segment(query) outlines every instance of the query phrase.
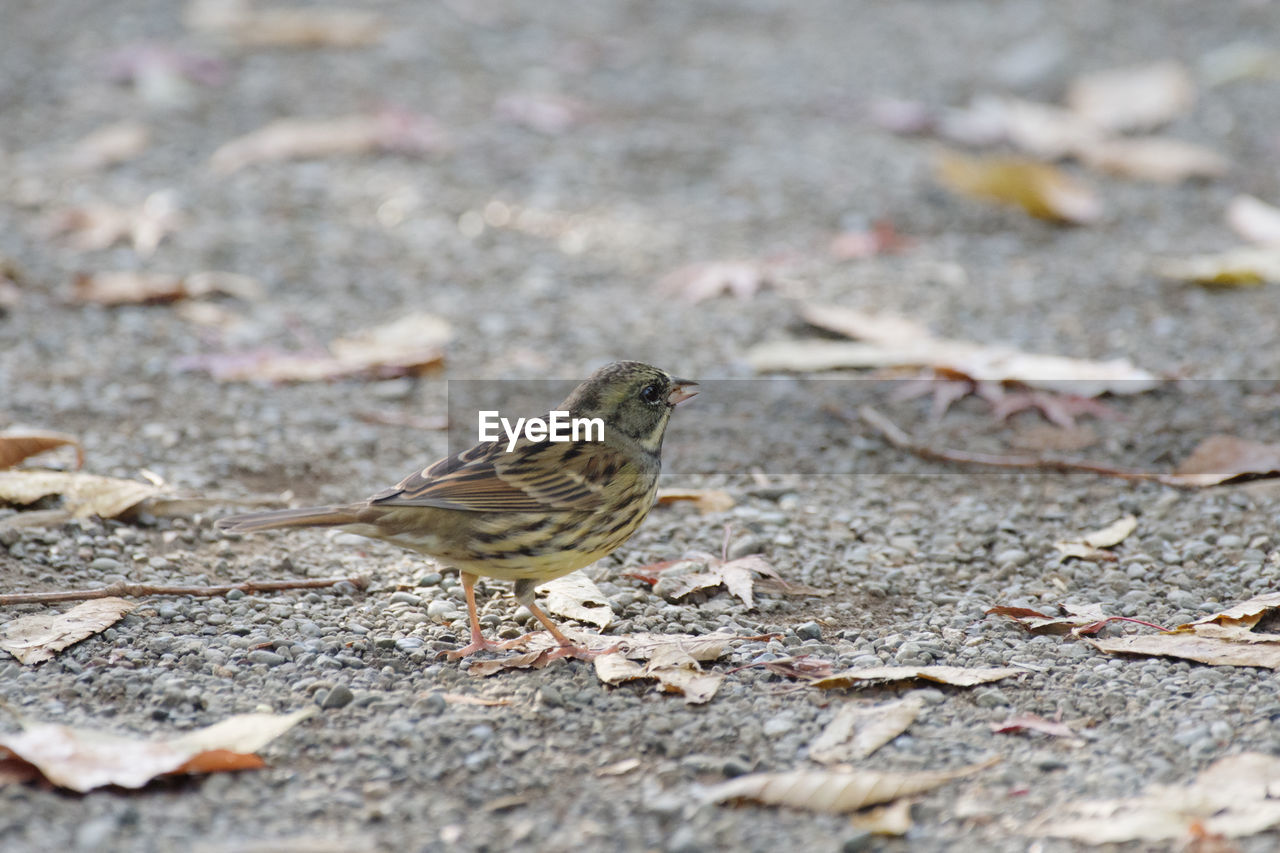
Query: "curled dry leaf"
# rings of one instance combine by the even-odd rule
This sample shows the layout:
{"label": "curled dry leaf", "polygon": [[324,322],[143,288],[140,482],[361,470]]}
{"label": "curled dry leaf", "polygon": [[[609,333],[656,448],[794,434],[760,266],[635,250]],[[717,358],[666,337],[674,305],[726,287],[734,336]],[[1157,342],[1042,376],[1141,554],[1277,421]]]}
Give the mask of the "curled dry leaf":
{"label": "curled dry leaf", "polygon": [[146,125],[133,120],[123,120],[99,128],[80,140],[66,155],[66,167],[76,171],[96,171],[134,159],[143,153],[150,143],[150,132]]}
{"label": "curled dry leaf", "polygon": [[1078,636],[1085,633],[1094,633],[1114,618],[1105,614],[1100,603],[1081,605],[1058,605],[1062,615],[1051,616],[1029,608],[1006,606],[996,606],[984,612],[988,615],[1002,615],[1014,620],[1031,633],[1036,634],[1063,635],[1070,633]]}
{"label": "curled dry leaf", "polygon": [[[646,661],[690,658],[701,663],[722,657],[732,642],[763,639],[759,637],[741,637],[717,632],[700,636],[677,634],[672,635],[641,633],[616,637],[605,636],[566,629],[565,632],[576,645],[604,656],[620,653],[625,659]],[[476,677],[486,677],[509,669],[542,668],[556,659],[559,648],[554,639],[544,633],[530,635],[525,645],[528,651],[497,659],[472,661],[467,673]]]}
{"label": "curled dry leaf", "polygon": [[130,271],[77,274],[72,297],[75,302],[110,305],[165,303],[185,299],[196,299],[218,294],[227,295],[247,301],[256,301],[262,298],[263,289],[260,283],[250,277],[228,272],[214,271],[203,271],[184,276]]}
{"label": "curled dry leaf", "polygon": [[543,584],[541,588],[546,609],[555,614],[581,622],[593,624],[602,629],[607,627],[613,620],[613,612],[606,597],[590,578],[578,571]]}
{"label": "curled dry leaf", "polygon": [[754,261],[714,261],[688,265],[665,275],[656,285],[661,293],[682,298],[694,303],[701,302],[723,294],[728,294],[740,298],[751,298],[763,287],[773,282],[763,262]]}
{"label": "curled dry leaf", "polygon": [[1084,225],[1097,221],[1102,213],[1102,204],[1093,189],[1054,166],[1030,160],[1007,157],[970,157],[952,152],[942,152],[936,163],[936,173],[940,182],[951,191],[972,198],[1017,207],[1034,217],[1064,224]]}
{"label": "curled dry leaf", "polygon": [[1226,210],[1226,219],[1229,225],[1236,233],[1249,242],[1267,245],[1280,245],[1280,209],[1250,195],[1240,195],[1232,199]]}
{"label": "curled dry leaf", "polygon": [[662,570],[653,588],[655,593],[669,600],[678,600],[697,590],[724,587],[748,607],[754,607],[753,585],[756,574],[780,581],[780,576],[761,555],[756,554],[728,561],[724,561],[714,558],[680,561]]}
{"label": "curled dry leaf", "polygon": [[24,723],[21,732],[0,734],[0,746],[25,762],[35,766],[51,784],[81,792],[108,785],[139,789],[158,775],[187,772],[209,772],[263,767],[263,761],[252,754],[314,712],[314,707],[283,715],[260,713],[238,715],[208,727],[164,740],[146,740],[88,729],[44,723]]}
{"label": "curled dry leaf", "polygon": [[658,490],[656,500],[657,504],[668,504],[685,501],[691,502],[704,514],[723,512],[735,506],[736,502],[732,496],[726,491],[717,489],[684,489],[664,488]]}
{"label": "curled dry leaf", "polygon": [[360,331],[334,340],[327,352],[288,352],[269,350],[199,356],[180,362],[184,368],[205,370],[220,381],[303,382],[365,377],[382,379],[423,373],[440,366],[444,358],[444,345],[453,335],[448,321],[431,314],[417,311],[388,324]]}
{"label": "curled dry leaf", "polygon": [[76,455],[76,468],[82,467],[84,460],[83,447],[75,436],[63,433],[43,430],[10,429],[0,432],[0,469],[10,468],[27,458],[64,446],[74,447]]}
{"label": "curled dry leaf", "polygon": [[1162,125],[1187,112],[1195,100],[1195,85],[1188,70],[1179,63],[1168,61],[1144,66],[1115,69],[1081,75],[1072,82],[1068,90],[1067,102],[1071,110],[1096,126],[1111,131],[1148,130]]}
{"label": "curled dry leaf", "polygon": [[306,7],[255,9],[249,0],[193,0],[185,10],[184,21],[189,29],[218,36],[233,43],[249,47],[340,47],[347,48],[368,46],[380,42],[387,29],[385,18],[376,12],[363,9],[334,7],[314,8]]}
{"label": "curled dry leaf", "polygon": [[1127,515],[1104,528],[1088,534],[1078,539],[1054,542],[1054,547],[1065,556],[1088,560],[1116,561],[1116,555],[1103,549],[1114,547],[1130,535],[1137,528],[1137,518],[1132,515]]}
{"label": "curled dry leaf", "polygon": [[919,680],[924,680],[962,687],[968,687],[1000,680],[1021,674],[1025,671],[1014,668],[990,667],[970,668],[940,665],[915,667],[905,666],[887,666],[856,668],[837,673],[812,681],[809,685],[823,689],[836,689],[852,687],[868,682]]}
{"label": "curled dry leaf", "polygon": [[632,660],[622,653],[611,653],[598,656],[594,661],[595,672],[602,682],[613,685],[637,679],[655,679],[665,692],[680,693],[688,704],[702,704],[713,698],[724,678],[724,673],[705,672],[692,655],[676,646],[666,646],[655,650],[647,662],[642,664]]}
{"label": "curled dry leaf", "polygon": [[325,119],[284,118],[222,145],[212,155],[210,165],[220,175],[228,175],[250,165],[271,162],[379,152],[418,154],[437,152],[446,146],[445,134],[436,120],[429,116],[412,114],[398,110],[385,110],[380,112]]}
{"label": "curled dry leaf", "polygon": [[1280,610],[1280,593],[1268,593],[1194,622],[1181,625],[1172,631],[1151,635],[1131,635],[1113,639],[1089,640],[1094,646],[1105,652],[1182,658],[1219,666],[1255,666],[1280,670],[1280,634],[1262,633],[1253,631],[1264,615]]}
{"label": "curled dry leaf", "polygon": [[851,702],[840,705],[831,720],[817,738],[809,746],[809,759],[822,764],[836,764],[859,760],[867,757],[908,729],[924,707],[924,702],[919,696],[909,695],[898,700],[877,705],[867,705]]}
{"label": "curled dry leaf", "polygon": [[1246,246],[1211,254],[1197,255],[1179,259],[1167,259],[1156,261],[1153,265],[1154,272],[1165,278],[1180,281],[1187,281],[1210,287],[1232,288],[1258,286],[1269,283],[1280,283],[1280,246]]}
{"label": "curled dry leaf", "polygon": [[1240,480],[1280,475],[1280,444],[1270,444],[1220,434],[1205,438],[1165,481],[1175,485],[1205,486]]}
{"label": "curled dry leaf", "polygon": [[92,516],[116,518],[161,492],[161,487],[155,484],[76,472],[66,472],[39,470],[0,470],[0,501],[21,505],[27,505],[50,496],[61,496],[63,503],[59,521],[69,517],[82,518]]}
{"label": "curled dry leaf", "polygon": [[0,626],[0,648],[8,652],[24,664],[36,664],[52,658],[58,652],[111,626],[135,607],[136,603],[114,596],[84,602],[62,613],[36,613],[15,618]]}
{"label": "curled dry leaf", "polygon": [[966,377],[975,382],[1017,382],[1034,388],[1086,397],[1143,393],[1160,385],[1158,377],[1126,360],[1097,361],[1027,353],[1006,346],[981,344],[936,337],[927,328],[911,320],[886,314],[871,314],[839,306],[806,304],[800,307],[801,318],[813,326],[860,340],[859,342],[795,340],[761,345],[749,350],[746,357],[757,371],[790,371],[805,372],[849,368],[929,367]]}
{"label": "curled dry leaf", "polygon": [[1187,840],[1216,836],[1234,838],[1252,835],[1280,825],[1280,801],[1273,796],[1280,784],[1280,758],[1262,753],[1243,753],[1219,759],[1185,785],[1153,785],[1138,796],[1124,799],[1079,801],[1058,805],[1027,825],[1024,831],[1029,835],[1070,838],[1092,845],[1133,841]]}
{"label": "curled dry leaf", "polygon": [[867,770],[802,770],[789,772],[749,774],[710,787],[702,794],[705,802],[751,801],[767,805],[776,805],[823,813],[846,813],[928,791],[952,781],[970,776],[993,765],[998,759],[949,771],[890,772]]}

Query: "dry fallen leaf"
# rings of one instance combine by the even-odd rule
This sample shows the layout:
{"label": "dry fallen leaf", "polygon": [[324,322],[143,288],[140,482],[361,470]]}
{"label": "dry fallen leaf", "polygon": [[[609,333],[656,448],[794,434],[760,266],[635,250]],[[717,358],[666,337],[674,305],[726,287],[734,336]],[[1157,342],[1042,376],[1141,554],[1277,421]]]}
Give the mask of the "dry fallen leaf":
{"label": "dry fallen leaf", "polygon": [[852,687],[867,682],[915,680],[927,680],[962,687],[968,687],[999,680],[1022,674],[1024,670],[1014,668],[988,667],[969,668],[939,665],[914,667],[908,666],[890,666],[868,667],[846,670],[812,681],[809,685],[823,689],[836,689]]}
{"label": "dry fallen leaf", "polygon": [[723,512],[735,506],[735,500],[727,491],[716,489],[686,489],[664,488],[658,490],[656,500],[657,504],[667,504],[684,501],[692,502],[703,514]]}
{"label": "dry fallen leaf", "polygon": [[192,0],[184,14],[184,21],[189,29],[218,36],[233,43],[249,47],[363,47],[379,43],[388,28],[385,18],[377,12],[363,9],[334,7],[313,8],[309,7],[255,9],[249,0]]}
{"label": "dry fallen leaf", "polygon": [[1204,486],[1221,484],[1231,481],[1280,475],[1280,444],[1269,444],[1220,434],[1208,437],[1198,444],[1187,458],[1163,481],[1175,485]]}
{"label": "dry fallen leaf", "polygon": [[262,285],[250,277],[222,271],[203,271],[184,276],[130,271],[77,274],[72,298],[75,302],[108,305],[163,303],[186,299],[197,299],[216,294],[228,295],[247,301],[257,301],[263,296]]}
{"label": "dry fallen leaf", "polygon": [[638,768],[642,765],[642,761],[638,758],[628,758],[600,768],[596,772],[596,776],[620,776],[630,772]]}
{"label": "dry fallen leaf", "polygon": [[1132,635],[1111,639],[1087,641],[1104,652],[1182,658],[1217,666],[1255,666],[1280,670],[1280,634],[1253,632],[1263,616],[1280,609],[1280,593],[1268,593],[1194,622],[1181,625],[1174,630],[1158,634]]}
{"label": "dry fallen leaf", "polygon": [[1153,264],[1154,271],[1162,277],[1179,281],[1188,281],[1207,286],[1225,288],[1258,286],[1268,283],[1280,283],[1280,245],[1240,247],[1217,253],[1159,260]]}
{"label": "dry fallen leaf", "polygon": [[138,605],[121,598],[110,597],[86,601],[62,613],[36,613],[17,617],[0,626],[0,648],[8,652],[24,664],[36,664],[52,658],[58,652],[111,626]]}
{"label": "dry fallen leaf", "polygon": [[552,613],[584,623],[593,624],[602,629],[612,623],[613,613],[606,597],[590,578],[578,571],[542,584],[541,589],[546,609]]}
{"label": "dry fallen leaf", "polygon": [[1176,183],[1193,178],[1212,178],[1224,175],[1230,169],[1230,161],[1211,149],[1181,140],[1159,137],[1101,139],[1080,148],[1077,153],[1083,163],[1091,168],[1125,177],[1161,183]]}
{"label": "dry fallen leaf", "polygon": [[1068,726],[1060,721],[1050,720],[1034,714],[1020,714],[999,723],[990,724],[991,731],[998,734],[1007,733],[1036,732],[1050,736],[1072,739],[1078,739],[1078,735]]}
{"label": "dry fallen leaf", "polygon": [[680,693],[688,704],[702,704],[713,698],[724,678],[724,673],[704,672],[692,655],[677,646],[671,645],[655,650],[647,662],[642,664],[629,659],[624,653],[612,653],[601,655],[594,660],[595,673],[603,683],[614,685],[635,679],[653,679],[658,681],[665,692]]}
{"label": "dry fallen leaf", "polygon": [[427,115],[416,115],[397,110],[385,110],[379,113],[354,115],[327,119],[283,118],[224,144],[212,154],[210,165],[217,174],[228,175],[247,166],[261,163],[377,152],[420,154],[439,151],[446,145],[445,134],[436,120]]}
{"label": "dry fallen leaf", "polygon": [[809,746],[809,759],[822,764],[836,764],[859,760],[867,757],[908,729],[924,707],[924,702],[919,696],[909,695],[898,700],[876,705],[868,705],[852,702],[841,704],[820,735]]}
{"label": "dry fallen leaf", "polygon": [[250,769],[264,766],[260,758],[252,754],[314,712],[314,706],[283,715],[259,713],[238,715],[208,727],[163,740],[146,740],[88,729],[45,723],[24,723],[21,732],[0,734],[0,747],[37,768],[52,784],[80,792],[107,785],[140,788],[160,774]]}
{"label": "dry fallen leaf", "polygon": [[68,209],[54,216],[47,229],[54,235],[66,235],[71,247],[81,251],[90,251],[108,248],[119,242],[129,242],[138,256],[149,258],[167,235],[178,230],[183,224],[184,220],[179,210],[175,194],[170,191],[159,191],[148,196],[141,205],[134,208],[122,208],[105,204],[90,204]]}
{"label": "dry fallen leaf", "polygon": [[10,468],[25,459],[62,446],[74,447],[76,454],[76,468],[83,467],[84,453],[82,445],[76,437],[68,434],[43,430],[10,429],[0,432],[0,469]]}
{"label": "dry fallen leaf", "polygon": [[406,315],[386,325],[360,331],[333,341],[328,352],[287,352],[271,350],[198,356],[179,362],[184,368],[205,370],[220,381],[307,382],[359,377],[382,378],[419,374],[437,367],[443,362],[445,343],[453,336],[448,322],[432,314],[419,312]]}
{"label": "dry fallen leaf", "polygon": [[66,156],[66,167],[78,171],[95,171],[134,159],[144,151],[150,143],[150,133],[146,125],[132,120],[124,120],[109,124],[97,129],[76,143]]}
{"label": "dry fallen leaf", "polygon": [[856,342],[812,340],[791,340],[760,345],[748,351],[746,358],[758,372],[779,371],[807,372],[849,368],[928,367],[967,377],[974,382],[1017,382],[1033,388],[1089,397],[1143,393],[1158,386],[1160,378],[1126,360],[1096,361],[1022,352],[1007,346],[981,344],[936,337],[925,327],[913,321],[891,315],[869,314],[840,306],[808,304],[799,307],[803,320],[819,328],[860,339]]}
{"label": "dry fallen leaf", "polygon": [[767,805],[777,805],[821,813],[846,813],[931,790],[951,781],[972,775],[992,765],[997,760],[948,771],[891,772],[867,770],[800,770],[787,772],[748,774],[707,788],[702,795],[703,802],[751,801]]}
{"label": "dry fallen leaf", "polygon": [[1068,90],[1067,102],[1071,110],[1096,126],[1111,131],[1149,130],[1164,124],[1188,111],[1195,99],[1195,86],[1189,71],[1178,63],[1167,61],[1144,66],[1115,69],[1081,75],[1072,82]]}
{"label": "dry fallen leaf", "polygon": [[1247,752],[1218,759],[1186,785],[1152,785],[1141,795],[1125,799],[1081,801],[1057,805],[1024,828],[1028,835],[1070,838],[1092,845],[1133,841],[1187,840],[1205,836],[1246,837],[1280,825],[1280,800],[1273,795],[1280,785],[1280,758],[1265,754]]}
{"label": "dry fallen leaf", "polygon": [[1230,227],[1244,239],[1252,243],[1267,245],[1280,245],[1280,209],[1250,195],[1240,195],[1232,199],[1226,210],[1226,219]]}
{"label": "dry fallen leaf", "polygon": [[755,554],[728,561],[710,557],[702,559],[680,561],[662,570],[653,588],[654,593],[672,601],[678,600],[697,590],[724,587],[748,607],[754,607],[753,587],[755,575],[781,580],[780,576],[761,555]]}
{"label": "dry fallen leaf", "polygon": [[913,800],[909,798],[902,798],[891,803],[870,808],[850,816],[849,823],[853,828],[879,835],[899,837],[906,835],[912,827],[911,812]]}
{"label": "dry fallen leaf", "polygon": [[761,288],[773,282],[763,262],[753,261],[715,261],[687,265],[668,274],[658,281],[657,288],[661,293],[682,298],[694,303],[701,302],[726,293],[739,298],[753,297]]}
{"label": "dry fallen leaf", "polygon": [[[683,660],[687,658],[700,662],[716,660],[725,654],[732,642],[764,639],[760,637],[742,637],[718,632],[704,635],[664,634],[641,633],[612,637],[565,629],[565,633],[577,645],[604,656],[619,653],[627,660],[654,661]],[[472,676],[485,677],[511,669],[541,669],[556,659],[560,648],[550,636],[544,633],[529,635],[524,646],[527,651],[497,659],[473,660],[467,671]]]}
{"label": "dry fallen leaf", "polygon": [[61,517],[83,518],[95,515],[104,518],[115,518],[161,492],[161,488],[155,484],[76,472],[66,472],[24,469],[0,471],[0,502],[27,505],[47,497],[58,495],[62,497]]}
{"label": "dry fallen leaf", "polygon": [[935,163],[938,180],[950,191],[973,198],[1018,207],[1031,216],[1060,223],[1082,225],[1097,221],[1102,213],[1102,202],[1090,187],[1057,168],[1037,161],[1008,157],[972,157],[952,152],[943,152]]}
{"label": "dry fallen leaf", "polygon": [[1137,528],[1137,518],[1132,515],[1126,515],[1101,530],[1095,531],[1077,539],[1054,542],[1054,547],[1065,556],[1088,560],[1114,561],[1118,559],[1115,554],[1102,549],[1110,548],[1120,543]]}
{"label": "dry fallen leaf", "polygon": [[1002,606],[993,607],[984,612],[988,615],[1001,615],[1012,619],[1033,634],[1064,635],[1070,633],[1077,636],[1087,633],[1094,633],[1106,624],[1118,617],[1109,617],[1103,612],[1101,603],[1083,605],[1058,605],[1063,614],[1059,616],[1051,616],[1029,608]]}

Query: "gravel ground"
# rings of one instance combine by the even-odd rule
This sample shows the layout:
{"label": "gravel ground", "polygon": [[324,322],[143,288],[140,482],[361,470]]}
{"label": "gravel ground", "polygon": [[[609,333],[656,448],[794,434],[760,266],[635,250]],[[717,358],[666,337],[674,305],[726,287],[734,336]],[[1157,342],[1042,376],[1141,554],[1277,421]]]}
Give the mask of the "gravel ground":
{"label": "gravel ground", "polygon": [[[446,379],[580,377],[607,360],[636,357],[697,378],[747,378],[742,352],[754,342],[796,335],[791,297],[906,313],[942,334],[1094,359],[1127,356],[1153,370],[1219,380],[1116,401],[1124,420],[1091,422],[1102,440],[1090,453],[1118,464],[1166,469],[1211,431],[1274,439],[1280,310],[1268,288],[1222,294],[1161,283],[1146,271],[1151,256],[1231,246],[1220,210],[1239,191],[1280,199],[1280,104],[1274,80],[1252,78],[1211,90],[1169,133],[1218,147],[1237,163],[1226,179],[1174,187],[1099,180],[1109,211],[1099,226],[1065,230],[941,194],[930,179],[930,145],[889,136],[864,121],[866,99],[886,94],[957,106],[989,90],[1057,101],[1074,73],[1172,57],[1194,65],[1212,49],[1280,29],[1280,7],[1252,2],[553,3],[371,3],[396,24],[380,46],[353,50],[237,50],[187,32],[175,3],[47,1],[9,8],[0,42],[0,250],[20,272],[21,302],[0,319],[0,420],[81,435],[91,472],[129,477],[146,467],[185,495],[291,495],[300,502],[358,499],[447,450],[445,433],[367,422],[360,414],[442,415]],[[228,539],[211,528],[223,512],[6,531],[0,542],[0,589],[22,591],[131,582],[198,583],[370,573],[370,588],[146,600],[114,627],[33,668],[0,660],[0,699],[29,717],[162,734],[258,709],[323,709],[263,751],[269,768],[74,796],[22,785],[0,788],[0,845],[6,850],[781,850],[1076,849],[1073,843],[1025,836],[1025,821],[1072,798],[1129,795],[1152,783],[1182,782],[1225,754],[1279,750],[1280,687],[1269,670],[1107,656],[1078,641],[1032,636],[983,612],[990,606],[1101,602],[1108,612],[1176,625],[1278,586],[1280,489],[1268,483],[1192,492],[1083,476],[962,471],[911,458],[823,410],[829,390],[815,387],[709,465],[688,450],[708,421],[695,402],[677,412],[669,485],[726,487],[739,502],[723,514],[661,507],[627,546],[591,570],[618,616],[610,631],[778,633],[778,639],[738,644],[715,668],[805,653],[845,666],[875,663],[1020,666],[1020,678],[973,689],[926,687],[921,719],[864,765],[884,769],[948,769],[998,756],[999,766],[921,797],[906,839],[869,837],[844,818],[765,808],[696,805],[696,787],[750,771],[808,767],[807,747],[844,701],[901,696],[909,687],[820,694],[756,667],[731,673],[711,703],[692,707],[645,684],[605,687],[583,661],[478,679],[435,655],[465,637],[458,581],[392,546],[316,530]],[[417,309],[445,316],[457,330],[443,372],[423,378],[268,386],[215,382],[180,361],[210,351],[322,341]],[[217,145],[284,115],[339,116],[388,104],[433,115],[452,139],[449,151],[418,158],[393,154],[256,166],[221,178],[206,165]],[[211,267],[255,276],[268,290],[261,303],[217,302],[234,317],[218,332],[163,306],[98,308],[65,300],[76,272],[127,269],[182,273]],[[735,554],[761,549],[784,577],[835,591],[827,598],[763,595],[752,610],[723,592],[668,604],[621,570],[718,546],[726,522],[738,529]],[[186,223],[143,260],[128,245],[82,253],[46,236],[45,219],[56,210],[97,201],[132,206],[158,190],[174,190]],[[686,262],[810,252],[802,279],[747,300],[721,298],[690,308],[657,293],[651,283]],[[146,41],[220,58],[226,80],[170,104],[105,76],[105,57]],[[1001,448],[1038,422],[1029,412],[1000,425],[972,398],[932,423],[926,402],[883,401],[886,412],[940,444]],[[75,176],[56,166],[59,151],[120,117],[147,122],[154,142],[141,158],[106,171]],[[545,135],[495,117],[494,101],[511,92],[564,94],[584,104],[581,125]],[[917,241],[909,252],[852,263],[824,259],[830,234],[884,218]],[[1140,522],[1111,564],[1062,560],[1051,545],[1129,514]],[[1019,713],[1059,715],[1082,735],[1080,742],[991,732],[989,724]],[[522,631],[506,585],[489,582],[481,595],[488,631]],[[529,215],[478,228],[492,202]],[[510,702],[494,708],[446,701],[455,692]],[[1245,852],[1275,849],[1271,832],[1236,842]],[[715,393],[750,398],[756,385],[722,382]],[[621,777],[595,771],[633,757],[640,765]]]}

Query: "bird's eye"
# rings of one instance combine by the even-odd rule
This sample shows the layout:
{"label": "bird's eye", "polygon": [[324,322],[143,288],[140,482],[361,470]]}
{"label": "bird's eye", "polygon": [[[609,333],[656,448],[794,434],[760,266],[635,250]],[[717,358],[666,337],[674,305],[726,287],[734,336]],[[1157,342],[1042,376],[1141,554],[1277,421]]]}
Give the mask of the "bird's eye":
{"label": "bird's eye", "polygon": [[662,398],[662,393],[658,386],[650,384],[644,387],[640,393],[641,399],[648,403],[658,403]]}

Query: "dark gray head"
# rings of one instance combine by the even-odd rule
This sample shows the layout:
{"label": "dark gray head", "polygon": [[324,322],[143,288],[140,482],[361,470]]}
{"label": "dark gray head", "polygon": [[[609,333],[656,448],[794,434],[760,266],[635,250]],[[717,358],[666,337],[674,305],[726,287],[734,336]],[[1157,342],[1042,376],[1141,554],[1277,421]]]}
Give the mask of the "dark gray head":
{"label": "dark gray head", "polygon": [[574,390],[560,407],[571,412],[574,417],[599,417],[605,422],[606,436],[612,429],[631,439],[647,450],[655,452],[661,447],[663,435],[672,411],[676,405],[696,394],[694,381],[676,378],[656,367],[639,362],[626,361],[612,363],[600,368]]}

